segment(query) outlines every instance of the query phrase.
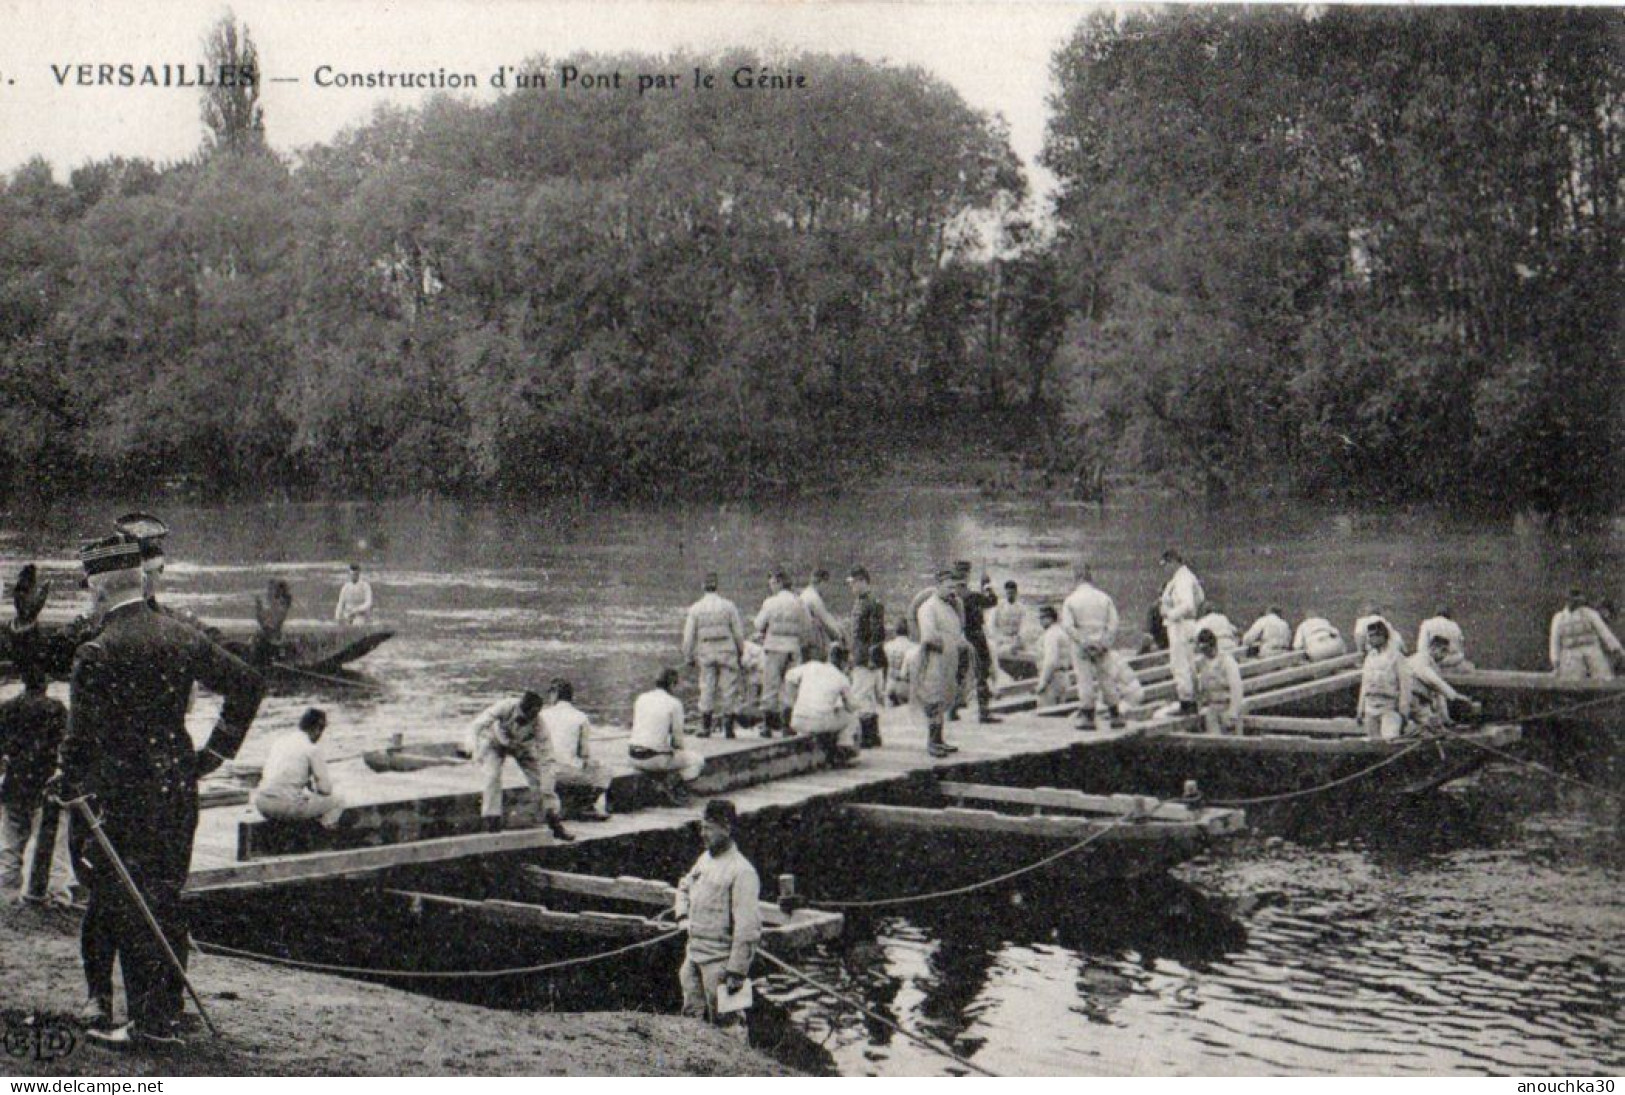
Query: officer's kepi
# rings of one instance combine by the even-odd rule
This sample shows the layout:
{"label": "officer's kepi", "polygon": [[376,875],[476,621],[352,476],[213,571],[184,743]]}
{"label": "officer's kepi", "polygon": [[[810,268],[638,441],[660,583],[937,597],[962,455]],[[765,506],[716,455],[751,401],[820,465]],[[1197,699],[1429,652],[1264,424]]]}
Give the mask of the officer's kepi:
{"label": "officer's kepi", "polygon": [[122,534],[116,534],[109,537],[84,543],[79,550],[79,558],[87,579],[118,571],[139,569],[143,563],[140,546],[135,540]]}
{"label": "officer's kepi", "polygon": [[170,532],[165,522],[153,515],[137,511],[119,517],[114,523],[119,533],[139,544],[142,569],[147,572],[161,571],[164,565],[164,539]]}

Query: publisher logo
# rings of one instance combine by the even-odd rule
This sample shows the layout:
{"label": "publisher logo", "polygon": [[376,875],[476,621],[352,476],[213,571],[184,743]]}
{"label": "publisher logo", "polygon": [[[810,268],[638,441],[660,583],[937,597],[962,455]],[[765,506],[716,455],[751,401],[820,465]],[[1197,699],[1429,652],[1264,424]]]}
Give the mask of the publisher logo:
{"label": "publisher logo", "polygon": [[0,1040],[7,1058],[15,1060],[32,1060],[38,1062],[58,1061],[72,1055],[78,1046],[79,1036],[75,1028],[64,1018],[10,1011],[0,1014]]}

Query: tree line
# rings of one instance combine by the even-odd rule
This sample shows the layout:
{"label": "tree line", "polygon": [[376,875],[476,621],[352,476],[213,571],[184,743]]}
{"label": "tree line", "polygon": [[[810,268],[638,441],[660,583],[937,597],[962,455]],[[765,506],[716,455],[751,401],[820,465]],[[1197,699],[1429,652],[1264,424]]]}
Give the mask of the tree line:
{"label": "tree line", "polygon": [[[0,188],[0,490],[49,492],[190,482],[216,491],[751,496],[838,485],[899,456],[994,448],[1061,472],[1154,474],[1197,491],[1272,488],[1402,498],[1494,497],[1551,508],[1611,506],[1622,395],[1618,325],[1620,14],[1605,10],[1331,10],[1184,9],[1086,18],[1058,53],[1044,163],[1060,180],[1052,208],[1035,217],[1004,126],[923,70],[818,54],[766,59],[808,75],[795,92],[565,95],[523,89],[486,103],[439,97],[418,110],[393,109],[293,157],[269,151],[255,88],[211,88],[203,104],[207,140],[193,159],[168,166],[114,156],[57,178],[42,160],[15,170]],[[525,69],[728,70],[765,59],[739,50],[721,55],[534,57]],[[209,61],[257,62],[251,36],[228,19],[207,40]]]}

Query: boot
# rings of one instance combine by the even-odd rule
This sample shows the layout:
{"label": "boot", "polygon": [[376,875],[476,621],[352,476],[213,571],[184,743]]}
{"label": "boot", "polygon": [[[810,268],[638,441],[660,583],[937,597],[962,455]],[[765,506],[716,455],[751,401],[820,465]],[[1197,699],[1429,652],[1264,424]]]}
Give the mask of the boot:
{"label": "boot", "polygon": [[1181,699],[1179,702],[1179,714],[1183,716],[1192,716],[1198,714],[1198,708],[1194,699]]}
{"label": "boot", "polygon": [[592,811],[585,816],[584,821],[606,821],[612,816],[608,804],[608,791],[600,792],[594,803]]}
{"label": "boot", "polygon": [[879,748],[883,743],[880,730],[879,715],[864,715],[859,718],[860,734],[860,746],[865,749]]}
{"label": "boot", "polygon": [[549,811],[545,818],[547,826],[555,839],[564,843],[574,842],[576,838],[564,827],[561,817],[557,811]]}
{"label": "boot", "polygon": [[701,728],[695,732],[695,736],[699,738],[708,738],[712,735],[713,719],[713,714],[706,712],[701,714]]}
{"label": "boot", "polygon": [[934,758],[941,758],[949,755],[948,748],[943,740],[943,726],[941,722],[934,720],[928,726],[927,753]]}
{"label": "boot", "polygon": [[90,994],[76,1016],[87,1029],[100,1030],[110,1030],[113,1025],[113,1008],[111,995]]}
{"label": "boot", "polygon": [[1127,721],[1121,712],[1120,705],[1114,704],[1109,707],[1109,727],[1115,729],[1120,729],[1126,727]]}
{"label": "boot", "polygon": [[986,708],[982,708],[979,713],[979,724],[1000,724],[1002,720],[988,712]]}
{"label": "boot", "polygon": [[770,709],[764,712],[762,718],[762,729],[759,735],[765,739],[771,738],[778,726],[779,716],[778,712]]}
{"label": "boot", "polygon": [[734,714],[723,715],[723,735],[725,739],[732,740],[736,739],[735,718]]}

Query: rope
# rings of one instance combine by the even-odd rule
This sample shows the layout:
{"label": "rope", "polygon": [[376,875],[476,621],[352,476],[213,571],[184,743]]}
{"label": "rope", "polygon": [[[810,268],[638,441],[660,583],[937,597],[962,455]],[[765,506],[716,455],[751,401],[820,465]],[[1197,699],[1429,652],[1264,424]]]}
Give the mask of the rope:
{"label": "rope", "polygon": [[1321,785],[1281,794],[1241,799],[1219,800],[1206,800],[1212,805],[1223,807],[1239,807],[1268,804],[1318,794],[1364,778],[1374,772],[1396,762],[1413,752],[1431,743],[1431,739],[1422,739],[1411,744],[1406,748],[1366,768]]}
{"label": "rope", "polygon": [[1537,761],[1519,756],[1450,730],[1441,728],[1448,736],[1467,743],[1498,757],[1544,773],[1561,781],[1566,782],[1616,800],[1625,800],[1625,796],[1608,788],[1565,774]]}
{"label": "rope", "polygon": [[194,945],[203,953],[246,959],[315,972],[362,976],[385,977],[413,980],[479,980],[544,973],[594,963],[655,946],[684,933],[680,930],[674,930],[663,934],[609,951],[532,966],[492,970],[442,971],[386,970],[311,962],[278,957],[207,942],[194,940]]}
{"label": "rope", "polygon": [[998,1074],[978,1065],[950,1049],[911,1032],[871,1010],[860,1002],[821,983],[766,950],[758,950],[758,954],[787,973],[813,988],[848,1006],[898,1034],[935,1053],[950,1059],[966,1068],[988,1077],[998,1078]]}
{"label": "rope", "polygon": [[1615,693],[1530,715],[1515,721],[1524,722],[1541,721],[1568,715],[1586,709],[1618,702],[1625,700],[1625,688]]}
{"label": "rope", "polygon": [[[832,900],[818,899],[812,903],[821,908],[871,908],[899,906],[964,895],[986,889],[1037,870],[1076,853],[1120,827],[1147,815],[1129,813],[1072,845],[1029,864],[982,881],[955,888],[919,894],[862,900]],[[1151,814],[1168,800],[1158,800]]]}

